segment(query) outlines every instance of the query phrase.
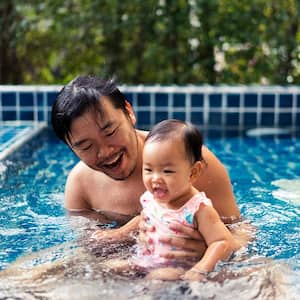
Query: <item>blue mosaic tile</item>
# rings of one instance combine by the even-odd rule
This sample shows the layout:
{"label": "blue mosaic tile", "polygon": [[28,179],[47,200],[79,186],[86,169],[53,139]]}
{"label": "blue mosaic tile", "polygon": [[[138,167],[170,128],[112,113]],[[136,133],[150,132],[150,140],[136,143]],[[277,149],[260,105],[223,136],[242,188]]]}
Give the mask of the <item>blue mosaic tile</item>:
{"label": "blue mosaic tile", "polygon": [[273,107],[275,107],[275,95],[273,94],[263,94],[262,97],[262,107],[268,108]]}
{"label": "blue mosaic tile", "polygon": [[38,117],[38,121],[45,121],[44,118],[44,111],[42,110],[38,110],[38,115],[37,113]]}
{"label": "blue mosaic tile", "polygon": [[204,124],[203,113],[201,112],[191,112],[191,121],[193,124],[200,125]]}
{"label": "blue mosaic tile", "polygon": [[202,94],[192,94],[191,97],[191,103],[192,107],[203,107],[204,103],[204,95]]}
{"label": "blue mosaic tile", "polygon": [[3,107],[10,106],[16,106],[16,93],[14,92],[3,92],[2,95],[2,105]]}
{"label": "blue mosaic tile", "polygon": [[257,107],[257,94],[251,93],[246,93],[244,96],[244,103],[245,107]]}
{"label": "blue mosaic tile", "polygon": [[44,94],[39,92],[37,94],[37,101],[38,107],[43,107],[44,105]]}
{"label": "blue mosaic tile", "polygon": [[296,125],[298,125],[299,127],[300,123],[300,113],[296,113]]}
{"label": "blue mosaic tile", "polygon": [[147,112],[141,111],[137,113],[137,117],[138,123],[139,124],[147,125],[150,124],[150,112]]}
{"label": "blue mosaic tile", "polygon": [[240,95],[238,94],[228,94],[227,99],[227,106],[230,107],[239,107],[240,105]]}
{"label": "blue mosaic tile", "polygon": [[293,105],[293,95],[289,94],[281,94],[279,97],[279,106],[282,107],[292,107]]}
{"label": "blue mosaic tile", "polygon": [[158,106],[167,107],[168,105],[168,94],[164,93],[157,93],[155,96],[155,105]]}
{"label": "blue mosaic tile", "polygon": [[2,117],[3,121],[11,121],[16,120],[16,111],[3,111],[2,113],[3,119]]}
{"label": "blue mosaic tile", "polygon": [[137,96],[137,105],[140,106],[150,106],[150,94],[148,93],[138,93]]}
{"label": "blue mosaic tile", "polygon": [[34,102],[33,93],[26,92],[26,93],[24,92],[19,94],[20,104],[21,108],[23,106],[29,107],[27,106],[34,106]]}
{"label": "blue mosaic tile", "polygon": [[238,126],[239,124],[239,113],[227,113],[226,116],[226,125],[233,126]]}
{"label": "blue mosaic tile", "polygon": [[58,94],[59,93],[53,92],[47,92],[47,104],[48,106],[52,106]]}
{"label": "blue mosaic tile", "polygon": [[249,113],[245,112],[247,113],[244,113],[244,125],[247,126],[255,126],[256,124],[257,117],[256,113],[253,112]]}
{"label": "blue mosaic tile", "polygon": [[20,114],[20,120],[25,121],[29,121],[34,120],[34,115],[33,111],[21,111]]}
{"label": "blue mosaic tile", "polygon": [[168,119],[168,112],[166,111],[157,111],[155,114],[155,123],[157,123],[163,120]]}
{"label": "blue mosaic tile", "polygon": [[279,126],[290,126],[288,125],[292,124],[292,114],[290,113],[280,113],[279,116]]}
{"label": "blue mosaic tile", "polygon": [[209,106],[212,107],[221,107],[222,105],[222,94],[210,94],[209,97]]}
{"label": "blue mosaic tile", "polygon": [[174,119],[178,119],[184,121],[185,121],[186,117],[186,114],[183,112],[175,112],[173,113],[173,117]]}
{"label": "blue mosaic tile", "polygon": [[222,114],[217,112],[213,112],[209,113],[209,125],[222,125]]}
{"label": "blue mosaic tile", "polygon": [[[46,92],[29,92],[25,91],[19,93],[20,107],[18,107],[19,113],[16,112],[16,92],[3,91],[1,95],[2,103],[2,121],[14,121],[18,117],[22,120],[26,121],[33,120],[36,116],[38,121],[51,121],[51,107],[58,93],[52,91]],[[191,103],[190,112],[191,110],[190,121],[198,125],[204,124],[204,114],[209,114],[208,126],[221,125],[239,127],[239,116],[238,112],[234,112],[226,111],[227,107],[222,107],[222,92],[216,88],[215,92],[207,95],[209,100],[208,106],[208,111],[204,111],[204,104],[205,98],[204,91],[196,92],[190,95]],[[253,92],[244,93],[244,101],[243,120],[244,126],[254,127],[258,125],[263,126],[274,126],[275,118],[273,111],[276,101],[275,91],[269,90],[266,94],[262,87],[261,91],[262,107],[258,110],[262,112],[261,119],[261,124],[257,124],[258,93]],[[186,104],[186,94],[184,88],[178,92],[173,94],[173,106],[169,108],[168,101],[169,94],[162,92],[154,93],[154,103],[155,107],[154,116],[154,122],[158,122],[171,116],[183,120],[186,118],[185,108]],[[278,97],[279,111],[278,119],[279,123],[278,126],[285,126],[300,125],[299,112],[296,113],[296,119],[292,119],[292,109],[294,102],[294,96],[288,90],[280,93]],[[142,125],[151,125],[150,111],[144,112],[138,112],[139,107],[150,108],[151,102],[151,93],[147,92],[136,93],[137,98],[136,107],[138,123]],[[240,94],[233,92],[228,92],[226,104],[228,108],[237,108],[241,106]],[[27,109],[34,106],[35,93],[37,97],[38,112],[35,116],[34,110]],[[125,91],[126,98],[131,102],[135,93]],[[300,94],[296,95],[296,108],[300,109]],[[226,124],[222,124],[222,114],[225,113]],[[222,109],[222,112],[213,111],[214,107],[218,110]],[[201,112],[193,111],[193,108],[197,108]],[[279,112],[283,107],[287,112]],[[174,107],[181,111],[175,112],[173,108]],[[157,110],[160,106],[161,110]],[[251,112],[251,108],[255,110]]]}
{"label": "blue mosaic tile", "polygon": [[270,127],[274,126],[274,113],[263,112],[261,115],[261,126],[270,126]]}
{"label": "blue mosaic tile", "polygon": [[186,99],[186,95],[181,93],[174,93],[173,100],[173,106],[176,107],[185,107]]}

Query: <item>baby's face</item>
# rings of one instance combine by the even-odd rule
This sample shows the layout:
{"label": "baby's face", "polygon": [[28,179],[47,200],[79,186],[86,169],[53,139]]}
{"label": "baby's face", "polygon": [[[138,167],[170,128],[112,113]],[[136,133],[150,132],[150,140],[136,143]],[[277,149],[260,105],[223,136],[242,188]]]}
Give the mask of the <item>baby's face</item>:
{"label": "baby's face", "polygon": [[148,190],[154,195],[154,199],[170,208],[176,208],[176,206],[181,206],[182,202],[190,193],[192,185],[190,181],[192,166],[186,156],[183,143],[177,140],[169,140],[167,141],[152,141],[146,142],[143,152],[143,178],[144,184]]}

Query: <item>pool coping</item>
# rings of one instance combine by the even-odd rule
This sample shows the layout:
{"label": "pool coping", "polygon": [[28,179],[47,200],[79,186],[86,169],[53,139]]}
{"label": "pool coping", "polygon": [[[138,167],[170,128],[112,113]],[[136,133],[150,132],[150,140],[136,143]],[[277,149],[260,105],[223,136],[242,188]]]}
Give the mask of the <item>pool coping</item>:
{"label": "pool coping", "polygon": [[1,126],[2,125],[15,127],[13,126],[20,126],[20,125],[24,126],[29,125],[14,135],[8,143],[9,144],[4,150],[0,151],[0,161],[5,159],[6,158],[24,144],[35,136],[43,129],[47,127],[47,122],[32,122],[9,121],[5,122],[0,122],[0,128]]}

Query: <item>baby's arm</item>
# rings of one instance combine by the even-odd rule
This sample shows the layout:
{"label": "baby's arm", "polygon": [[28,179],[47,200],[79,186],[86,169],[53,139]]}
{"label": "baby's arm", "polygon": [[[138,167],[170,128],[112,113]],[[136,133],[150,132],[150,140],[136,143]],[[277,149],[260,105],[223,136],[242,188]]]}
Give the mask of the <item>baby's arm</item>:
{"label": "baby's arm", "polygon": [[195,215],[195,221],[197,225],[199,231],[203,236],[208,247],[200,261],[184,274],[183,279],[192,280],[200,280],[204,278],[205,274],[213,270],[218,261],[225,259],[235,250],[237,250],[240,246],[234,239],[232,235],[221,220],[218,214],[215,209],[211,206],[202,206],[201,204],[199,209]]}
{"label": "baby's arm", "polygon": [[92,238],[94,238],[98,240],[102,239],[119,240],[128,237],[130,233],[138,229],[139,227],[140,217],[141,219],[140,214],[132,219],[122,227],[116,229],[106,230],[98,230],[93,233]]}

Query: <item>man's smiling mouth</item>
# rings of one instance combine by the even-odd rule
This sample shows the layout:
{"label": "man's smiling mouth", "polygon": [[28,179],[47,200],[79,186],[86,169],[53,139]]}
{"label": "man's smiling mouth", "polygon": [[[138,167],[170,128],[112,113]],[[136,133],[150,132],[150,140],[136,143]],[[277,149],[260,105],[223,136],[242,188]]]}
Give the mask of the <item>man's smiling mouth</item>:
{"label": "man's smiling mouth", "polygon": [[124,153],[122,152],[112,161],[111,161],[108,163],[101,164],[100,167],[108,169],[115,169],[113,168],[119,167],[119,166],[121,163],[123,156]]}

